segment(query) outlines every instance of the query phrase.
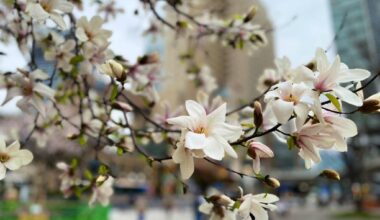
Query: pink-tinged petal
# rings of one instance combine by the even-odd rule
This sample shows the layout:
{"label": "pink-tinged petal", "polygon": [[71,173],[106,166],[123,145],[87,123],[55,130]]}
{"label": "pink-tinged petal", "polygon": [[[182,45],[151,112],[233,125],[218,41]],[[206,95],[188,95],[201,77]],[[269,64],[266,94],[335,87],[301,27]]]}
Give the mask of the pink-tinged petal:
{"label": "pink-tinged petal", "polygon": [[273,101],[272,108],[272,110],[276,118],[279,123],[284,124],[288,121],[291,116],[293,112],[294,107],[292,102],[287,102],[280,99]]}
{"label": "pink-tinged petal", "polygon": [[224,103],[216,109],[214,111],[207,115],[207,121],[208,129],[212,130],[214,128],[225,122],[226,112],[227,111],[226,107],[226,103]]}
{"label": "pink-tinged petal", "polygon": [[337,82],[343,83],[348,82],[355,81],[353,82],[361,81],[367,78],[371,75],[369,71],[362,69],[346,69],[348,70],[341,71],[337,80]]}
{"label": "pink-tinged petal", "polygon": [[255,148],[256,152],[256,154],[262,158],[269,158],[274,157],[274,154],[272,150],[267,146],[259,142],[253,141],[249,143],[249,146]]}
{"label": "pink-tinged petal", "polygon": [[362,106],[363,103],[361,99],[354,93],[348,89],[345,88],[340,86],[337,86],[333,88],[333,90],[339,98],[343,101],[355,106]]}
{"label": "pink-tinged petal", "polygon": [[260,193],[262,194],[253,195],[252,198],[253,198],[257,201],[261,203],[274,203],[280,200],[279,199],[276,195],[275,195],[267,193]]}
{"label": "pink-tinged petal", "polygon": [[296,125],[297,129],[301,128],[302,126],[305,122],[308,116],[309,110],[308,106],[304,104],[300,103],[294,107],[294,110],[297,116],[296,119]]}
{"label": "pink-tinged petal", "polygon": [[189,149],[202,149],[206,146],[207,142],[207,140],[205,134],[201,133],[202,134],[192,132],[188,132],[186,133],[185,142],[185,147]]}
{"label": "pink-tinged petal", "polygon": [[186,128],[192,130],[194,126],[194,119],[189,116],[177,116],[179,117],[170,118],[165,121],[169,124],[170,124],[178,126],[182,128]]}
{"label": "pink-tinged petal", "polygon": [[253,169],[256,174],[260,173],[261,167],[260,162],[260,158],[258,154],[256,154],[256,158],[254,159],[253,160]]}
{"label": "pink-tinged petal", "polygon": [[310,169],[314,164],[314,163],[310,158],[305,156],[304,151],[301,149],[298,154],[304,161],[306,170],[307,169]]}
{"label": "pink-tinged petal", "polygon": [[206,156],[207,156],[213,159],[217,160],[221,160],[224,156],[224,148],[215,138],[211,137],[210,137],[208,138],[207,139],[207,143],[203,150]]}
{"label": "pink-tinged petal", "polygon": [[328,88],[336,83],[338,76],[339,78],[340,62],[340,57],[338,56],[337,55],[334,61],[330,67],[329,70],[324,73],[326,78],[325,77],[324,84],[324,85],[328,87]]}
{"label": "pink-tinged petal", "polygon": [[313,146],[311,142],[306,140],[302,140],[302,142],[298,142],[299,146],[303,152],[303,154],[305,157],[310,159],[316,163],[319,163],[321,160],[318,150]]}
{"label": "pink-tinged petal", "polygon": [[221,136],[228,141],[234,141],[240,138],[240,137],[243,133],[241,126],[226,124],[228,123],[224,123],[221,125],[216,127],[212,130],[212,134],[215,134]]}
{"label": "pink-tinged petal", "polygon": [[218,135],[215,135],[213,136],[224,149],[224,150],[227,154],[233,158],[238,158],[238,155],[237,154],[231,145],[222,137]]}
{"label": "pink-tinged petal", "polygon": [[206,112],[203,106],[202,106],[196,102],[192,100],[187,100],[185,103],[186,109],[188,113],[191,117],[197,118],[201,118],[206,116]]}
{"label": "pink-tinged petal", "polygon": [[6,170],[5,166],[1,163],[0,164],[0,181],[4,179],[6,175]]}
{"label": "pink-tinged petal", "polygon": [[343,117],[333,116],[328,116],[324,119],[332,125],[334,129],[344,137],[352,137],[357,135],[357,133],[358,133],[356,124],[351,120]]}

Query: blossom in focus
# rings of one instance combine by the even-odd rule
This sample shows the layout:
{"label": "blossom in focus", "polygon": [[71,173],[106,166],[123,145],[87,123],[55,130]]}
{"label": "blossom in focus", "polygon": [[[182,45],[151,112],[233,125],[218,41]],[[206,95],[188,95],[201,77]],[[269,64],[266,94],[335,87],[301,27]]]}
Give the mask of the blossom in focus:
{"label": "blossom in focus", "polygon": [[[96,202],[99,202],[101,205],[106,206],[108,205],[110,201],[110,197],[112,196],[114,192],[113,188],[114,178],[110,176],[106,176],[107,179],[100,183],[102,185],[99,185],[93,186],[93,190],[89,203],[90,207],[93,207]],[[104,176],[100,176],[101,179]]]}
{"label": "blossom in focus", "polygon": [[28,150],[24,149],[20,149],[20,143],[17,141],[13,142],[12,144],[7,147],[5,141],[2,139],[0,139],[0,180],[4,179],[6,175],[6,169],[13,170],[11,171],[16,170],[23,166],[28,165],[33,159],[33,154]]}
{"label": "blossom in focus", "polygon": [[269,147],[265,145],[260,142],[254,141],[253,140],[249,142],[248,149],[248,154],[253,160],[253,169],[255,173],[260,173],[260,159],[263,158],[270,158],[274,157],[274,153],[273,152]]}
{"label": "blossom in focus", "polygon": [[89,42],[96,45],[97,46],[101,46],[105,44],[107,44],[108,40],[112,33],[111,31],[102,29],[102,25],[104,24],[104,20],[99,16],[96,16],[92,17],[89,21],[86,17],[82,16],[76,23],[77,27],[75,34],[77,38],[80,42],[89,43]]}
{"label": "blossom in focus", "polygon": [[322,160],[319,153],[319,149],[330,149],[340,140],[340,136],[336,136],[336,133],[332,127],[324,124],[318,123],[319,124],[308,125],[304,125],[298,132],[294,133],[296,146],[299,148],[299,156],[305,160],[305,167],[309,170],[314,163],[318,163]]}
{"label": "blossom in focus", "polygon": [[33,1],[31,1],[27,4],[26,11],[32,18],[38,21],[44,21],[49,18],[55,22],[61,29],[65,29],[66,25],[62,16],[63,13],[70,13],[73,9],[73,4],[65,0],[38,0],[37,2]]}
{"label": "blossom in focus", "polygon": [[356,82],[362,81],[370,76],[370,72],[366,70],[362,69],[350,69],[343,63],[341,63],[339,55],[335,57],[333,64],[330,64],[325,53],[323,49],[319,48],[316,53],[316,71],[314,72],[310,69],[306,67],[301,68],[303,77],[303,81],[308,80],[312,85],[313,89],[321,93],[333,91],[335,95],[345,102],[357,106],[362,106],[362,101],[360,97],[346,87],[340,85],[341,83]]}
{"label": "blossom in focus", "polygon": [[261,193],[263,194],[251,195],[253,194],[248,194],[243,196],[243,201],[240,206],[238,210],[238,215],[244,220],[249,220],[251,219],[250,215],[252,214],[255,218],[255,220],[268,220],[268,214],[267,210],[273,211],[277,208],[276,205],[272,204],[280,200],[279,199],[278,197],[272,194],[266,193]]}
{"label": "blossom in focus", "polygon": [[237,140],[242,134],[242,130],[241,126],[232,125],[225,123],[226,117],[226,104],[224,103],[212,112],[207,114],[203,106],[192,100],[188,100],[186,103],[186,109],[189,115],[187,116],[182,116],[171,118],[166,121],[170,124],[175,125],[181,128],[185,128],[187,132],[185,139],[185,148],[192,150],[202,150],[206,156],[216,160],[221,160],[224,156],[225,152],[232,157],[237,158],[237,154],[228,142]]}
{"label": "blossom in focus", "polygon": [[310,89],[306,85],[302,84],[294,84],[289,81],[285,81],[287,82],[282,82],[272,87],[278,87],[270,91],[266,94],[264,99],[272,110],[278,122],[282,124],[286,123],[292,115],[294,111],[296,115],[297,126],[301,126],[305,121],[308,115],[309,109],[308,104],[311,103]]}
{"label": "blossom in focus", "polygon": [[45,117],[46,109],[45,111],[45,106],[43,98],[46,97],[50,99],[50,100],[54,100],[55,91],[43,83],[38,81],[45,80],[49,78],[47,74],[41,70],[38,69],[28,74],[28,78],[22,75],[15,75],[12,77],[14,85],[7,90],[7,94],[5,99],[2,105],[6,104],[10,100],[17,96],[22,96],[23,98],[18,101],[17,105],[21,110],[26,111],[28,110],[29,106],[33,106],[41,115]]}

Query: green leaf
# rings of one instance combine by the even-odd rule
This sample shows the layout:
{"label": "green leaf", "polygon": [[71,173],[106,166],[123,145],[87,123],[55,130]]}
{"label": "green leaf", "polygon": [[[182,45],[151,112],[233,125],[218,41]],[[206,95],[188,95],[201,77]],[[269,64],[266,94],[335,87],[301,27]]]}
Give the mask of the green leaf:
{"label": "green leaf", "polygon": [[288,149],[291,150],[295,147],[295,140],[293,136],[292,136],[288,138],[287,141]]}
{"label": "green leaf", "polygon": [[84,174],[85,178],[89,180],[90,182],[93,178],[93,176],[91,172],[87,169],[84,171]]}
{"label": "green leaf", "polygon": [[241,202],[239,201],[237,201],[233,204],[232,209],[232,210],[239,209],[240,208]]}
{"label": "green leaf", "polygon": [[75,65],[76,65],[84,60],[84,57],[81,55],[76,55],[78,56],[74,56],[70,61],[70,64]]}
{"label": "green leaf", "polygon": [[107,166],[102,164],[99,168],[98,173],[101,175],[107,175],[109,171],[109,168]]}
{"label": "green leaf", "polygon": [[81,134],[78,139],[79,143],[81,146],[86,145],[87,141],[88,141],[88,137],[86,135],[82,134]]}
{"label": "green leaf", "polygon": [[117,149],[117,154],[118,156],[122,156],[124,153],[124,152],[123,148],[119,147]]}
{"label": "green leaf", "polygon": [[111,97],[110,98],[111,102],[115,100],[118,94],[118,86],[117,85],[113,85],[111,93]]}
{"label": "green leaf", "polygon": [[325,95],[329,100],[336,108],[339,112],[342,112],[341,105],[338,99],[333,95],[329,93],[325,94]]}
{"label": "green leaf", "polygon": [[77,168],[78,164],[78,160],[75,158],[74,157],[71,161],[70,168],[75,169]]}

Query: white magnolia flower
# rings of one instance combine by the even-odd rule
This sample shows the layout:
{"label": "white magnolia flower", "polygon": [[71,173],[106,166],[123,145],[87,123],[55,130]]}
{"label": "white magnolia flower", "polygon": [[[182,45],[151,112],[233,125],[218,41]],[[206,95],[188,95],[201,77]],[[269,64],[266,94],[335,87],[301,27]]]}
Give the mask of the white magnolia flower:
{"label": "white magnolia flower", "polygon": [[0,138],[0,180],[4,179],[6,175],[6,168],[13,171],[18,169],[23,166],[28,165],[33,159],[33,154],[28,150],[24,149],[20,150],[20,144],[17,140],[7,147],[4,140]]}
{"label": "white magnolia flower", "polygon": [[38,0],[37,2],[33,1],[28,3],[26,8],[26,12],[34,19],[38,21],[44,21],[49,18],[55,22],[61,29],[65,29],[66,25],[63,18],[61,14],[71,12],[73,9],[73,4],[65,0]]}
{"label": "white magnolia flower", "polygon": [[232,157],[237,158],[237,154],[228,142],[237,140],[242,134],[242,128],[239,126],[232,125],[225,123],[226,117],[226,104],[224,103],[208,115],[205,110],[201,105],[194,101],[188,100],[186,103],[186,109],[189,115],[190,116],[181,116],[168,119],[167,122],[174,125],[184,128],[188,131],[185,138],[185,148],[192,150],[202,150],[206,156],[216,160],[221,160],[224,156],[225,152]]}
{"label": "white magnolia flower", "polygon": [[274,153],[273,152],[269,147],[265,145],[260,142],[254,141],[250,141],[249,143],[248,150],[248,154],[253,160],[253,169],[255,173],[260,173],[260,158],[272,158],[274,157]]}
{"label": "white magnolia flower", "polygon": [[99,202],[101,205],[105,206],[109,205],[110,199],[114,192],[113,188],[114,178],[110,176],[108,176],[106,180],[99,186],[94,186],[93,188],[93,192],[90,199],[89,203],[90,207],[93,207],[95,203],[95,202]]}
{"label": "white magnolia flower", "polygon": [[67,72],[71,70],[72,66],[70,63],[71,60],[74,55],[75,54],[71,51],[75,48],[75,41],[73,40],[69,40],[67,41],[62,43],[54,47],[51,47],[47,49],[44,55],[45,59],[48,60],[56,60],[56,67],[61,69]]}
{"label": "white magnolia flower", "polygon": [[63,162],[58,162],[56,165],[56,167],[62,171],[62,172],[59,177],[61,181],[60,190],[63,194],[65,198],[67,198],[71,196],[74,192],[74,188],[75,186],[80,184],[81,180],[75,177],[74,175],[74,171],[67,163]]}
{"label": "white magnolia flower", "polygon": [[255,216],[255,220],[268,220],[268,213],[266,209],[273,211],[277,208],[273,203],[279,201],[278,197],[272,194],[263,193],[261,194],[256,195],[248,194],[244,196],[243,197],[243,201],[238,210],[238,215],[244,220],[251,220],[251,215]]}
{"label": "white magnolia flower", "polygon": [[28,110],[29,106],[33,106],[43,116],[45,116],[45,106],[43,98],[46,97],[50,99],[50,100],[54,100],[55,92],[53,89],[41,82],[38,81],[49,79],[48,75],[41,70],[38,69],[28,74],[28,78],[21,75],[17,75],[13,76],[13,81],[14,79],[15,86],[8,89],[6,97],[2,105],[6,104],[10,100],[17,96],[22,96],[23,98],[18,101],[17,105],[21,110],[26,111]]}
{"label": "white magnolia flower", "polygon": [[236,210],[231,210],[232,207],[234,203],[234,201],[228,197],[224,195],[215,195],[210,197],[209,196],[208,201],[207,201],[199,206],[199,211],[205,214],[210,216],[208,220],[236,220]]}
{"label": "white magnolia flower", "polygon": [[274,85],[278,83],[281,79],[281,77],[276,70],[272,69],[265,69],[263,74],[259,77],[257,86],[257,90],[260,92],[263,92]]}
{"label": "white magnolia flower", "polygon": [[311,90],[307,86],[303,84],[294,84],[290,81],[286,81],[273,86],[273,88],[278,87],[273,90],[268,92],[265,96],[264,100],[267,102],[278,122],[282,124],[285,124],[293,114],[294,111],[296,115],[296,120],[297,126],[301,126],[305,121],[308,115],[309,109],[308,104],[312,103],[312,99],[310,95]]}
{"label": "white magnolia flower", "polygon": [[295,143],[299,150],[299,156],[305,160],[305,167],[309,170],[314,163],[320,163],[321,159],[319,152],[319,148],[324,149],[331,149],[339,140],[340,142],[340,137],[336,135],[335,130],[330,126],[319,123],[317,124],[309,125],[305,125],[297,132],[293,134],[295,137]]}
{"label": "white magnolia flower", "polygon": [[340,62],[340,58],[341,57],[337,56],[332,64],[330,64],[325,53],[323,49],[319,48],[316,53],[316,72],[314,72],[310,69],[306,67],[301,67],[303,81],[308,80],[312,83],[312,87],[318,92],[328,92],[333,91],[335,95],[345,102],[357,106],[362,106],[362,101],[359,96],[347,88],[340,85],[341,83],[354,82],[358,82],[363,80],[369,77],[371,73],[366,70],[362,69],[349,69],[345,64]]}
{"label": "white magnolia flower", "polygon": [[346,139],[352,137],[356,136],[358,132],[356,124],[351,120],[337,115],[330,112],[325,112],[324,114],[323,112],[323,117],[326,124],[331,126],[335,132],[336,140],[335,149],[341,152],[346,152],[347,150],[347,146]]}
{"label": "white magnolia flower", "polygon": [[75,34],[79,41],[82,42],[86,43],[90,42],[98,46],[102,46],[108,43],[108,40],[112,33],[111,31],[102,29],[102,25],[104,24],[104,20],[99,16],[96,16],[92,17],[89,21],[86,17],[82,16],[76,23],[77,27]]}
{"label": "white magnolia flower", "polygon": [[200,158],[204,157],[204,153],[200,150],[192,150],[185,147],[185,139],[187,131],[184,129],[181,134],[180,140],[179,141],[176,145],[177,147],[172,156],[174,163],[176,163],[180,165],[180,169],[182,178],[186,179],[190,178],[194,171],[194,158],[192,157],[196,157]]}
{"label": "white magnolia flower", "polygon": [[100,65],[99,70],[102,73],[118,79],[122,80],[126,78],[126,74],[124,70],[124,68],[121,64],[114,60],[111,59],[109,60],[105,62],[107,63]]}

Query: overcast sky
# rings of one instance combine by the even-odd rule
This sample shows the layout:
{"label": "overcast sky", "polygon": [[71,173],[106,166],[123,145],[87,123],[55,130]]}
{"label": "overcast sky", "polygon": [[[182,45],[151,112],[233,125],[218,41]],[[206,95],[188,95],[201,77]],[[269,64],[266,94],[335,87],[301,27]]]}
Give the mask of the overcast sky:
{"label": "overcast sky", "polygon": [[[276,28],[274,33],[276,53],[278,57],[286,55],[296,65],[307,62],[312,58],[317,47],[327,48],[330,44],[334,36],[332,26],[329,4],[328,0],[309,1],[303,0],[262,0],[273,23]],[[134,15],[134,11],[141,8],[138,0],[128,0],[124,8],[126,13],[120,15],[105,26],[106,28],[114,31],[111,40],[111,48],[116,54],[120,54],[127,58],[133,62],[140,55],[144,54],[145,48],[147,42],[141,35],[142,31],[148,27],[148,21],[143,12],[136,16]],[[8,57],[0,57],[0,65],[1,71],[9,71],[26,64],[19,52],[14,44],[5,48],[4,45],[0,45],[0,51],[7,51]],[[4,107],[0,107],[0,113],[15,113],[15,100]],[[86,15],[90,17],[96,14],[96,9],[88,6],[86,12],[75,12],[76,15]],[[5,97],[4,91],[0,91],[0,101]],[[330,51],[330,56],[334,54],[334,47]],[[296,19],[289,23],[294,16]]]}

